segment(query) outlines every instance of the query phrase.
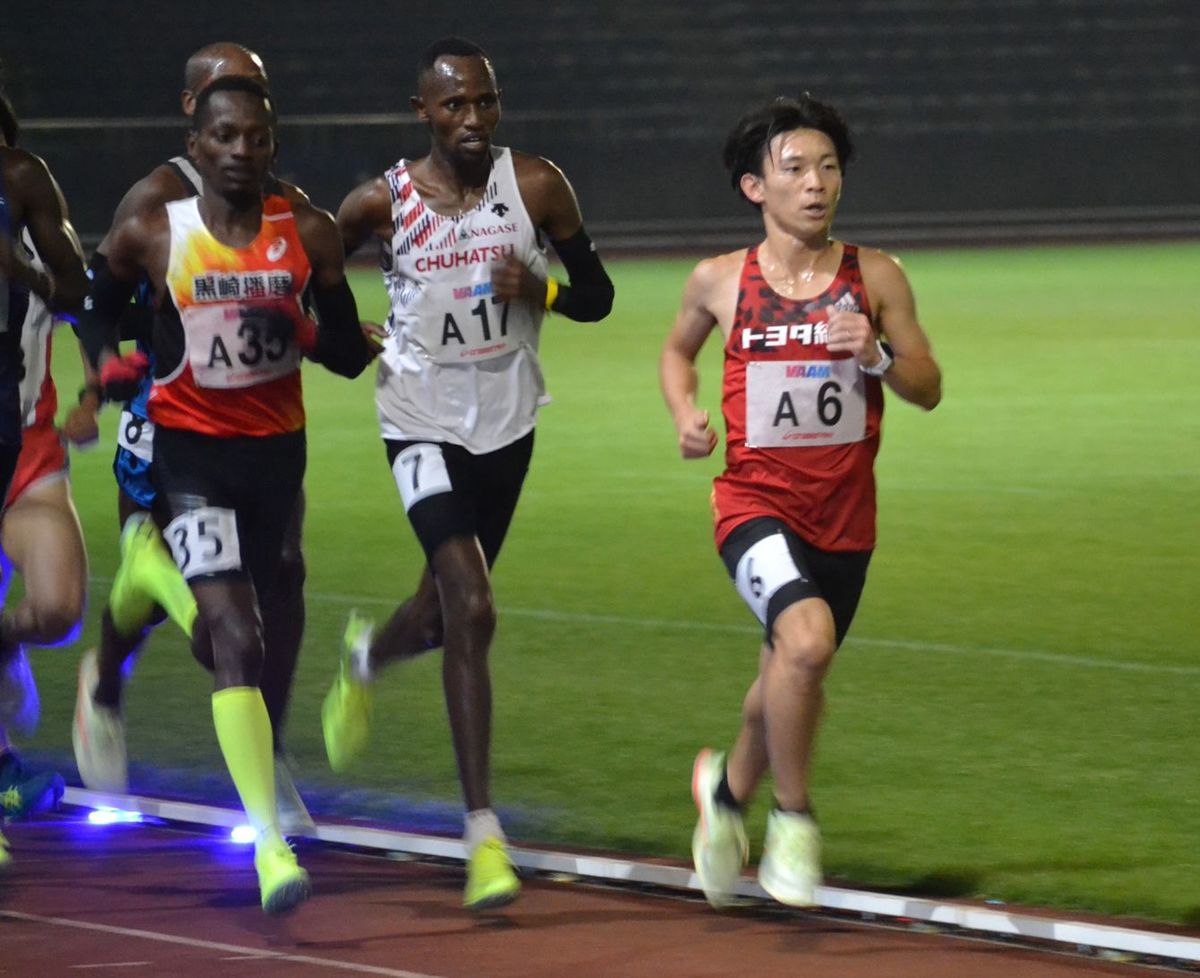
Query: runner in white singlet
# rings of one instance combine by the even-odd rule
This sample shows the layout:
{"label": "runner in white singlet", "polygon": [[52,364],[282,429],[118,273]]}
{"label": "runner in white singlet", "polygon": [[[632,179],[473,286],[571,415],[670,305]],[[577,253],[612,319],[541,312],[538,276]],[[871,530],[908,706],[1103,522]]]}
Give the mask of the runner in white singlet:
{"label": "runner in white singlet", "polygon": [[[372,237],[381,242],[392,311],[384,335],[375,398],[389,460],[404,506],[428,561],[416,594],[400,606],[376,636],[369,623],[353,614],[346,636],[347,654],[322,712],[330,764],[339,771],[366,746],[373,676],[385,663],[444,648],[444,690],[467,812],[465,837],[469,853],[464,904],[475,910],[507,904],[520,890],[490,798],[491,689],[487,658],[496,621],[489,575],[509,525],[530,459],[537,411],[547,400],[537,353],[545,311],[579,321],[598,321],[611,310],[613,288],[584,229],[574,192],[560,170],[544,159],[491,145],[501,111],[493,66],[478,45],[450,37],[431,45],[421,59],[414,108],[431,133],[430,154],[415,161],[404,160],[350,192],[337,216],[348,255]],[[547,239],[564,263],[570,284],[548,279],[544,243]]]}

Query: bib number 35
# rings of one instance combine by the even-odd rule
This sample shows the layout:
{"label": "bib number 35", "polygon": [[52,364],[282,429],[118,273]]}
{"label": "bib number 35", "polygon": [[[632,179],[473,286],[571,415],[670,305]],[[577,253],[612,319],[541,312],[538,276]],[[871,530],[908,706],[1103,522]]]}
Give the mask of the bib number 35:
{"label": "bib number 35", "polygon": [[230,509],[214,507],[202,507],[183,513],[168,524],[165,535],[177,565],[185,579],[190,580],[196,577],[241,569],[242,564],[235,512]]}

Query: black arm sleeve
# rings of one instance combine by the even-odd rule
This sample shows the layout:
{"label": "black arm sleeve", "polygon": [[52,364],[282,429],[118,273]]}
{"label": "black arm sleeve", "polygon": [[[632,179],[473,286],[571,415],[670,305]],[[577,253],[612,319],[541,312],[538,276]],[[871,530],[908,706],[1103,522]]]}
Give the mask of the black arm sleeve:
{"label": "black arm sleeve", "polygon": [[97,251],[89,262],[87,273],[90,280],[89,292],[83,303],[76,328],[76,332],[93,367],[98,369],[100,355],[106,349],[115,352],[119,350],[120,338],[120,321],[129,304],[136,286],[116,280],[111,274],[106,257]]}
{"label": "black arm sleeve", "polygon": [[614,296],[614,287],[598,256],[595,247],[584,228],[580,228],[574,235],[561,241],[551,240],[552,245],[562,261],[570,280],[569,285],[561,285],[551,310],[579,322],[597,322],[606,317],[611,310]]}
{"label": "black arm sleeve", "polygon": [[344,280],[336,286],[325,288],[314,284],[311,288],[313,303],[317,312],[319,324],[316,343],[310,357],[335,373],[350,378],[358,377],[374,357],[361,330],[355,300],[348,283]]}

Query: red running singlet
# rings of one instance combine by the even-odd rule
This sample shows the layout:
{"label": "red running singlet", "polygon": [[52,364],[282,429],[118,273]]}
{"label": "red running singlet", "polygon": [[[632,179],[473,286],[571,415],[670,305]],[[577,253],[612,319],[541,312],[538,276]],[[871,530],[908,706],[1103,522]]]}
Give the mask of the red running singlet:
{"label": "red running singlet", "polygon": [[814,298],[794,301],[777,294],[764,279],[754,246],[748,250],[741,274],[734,322],[725,349],[722,407],[727,431],[726,470],[714,480],[713,507],[718,550],[732,530],[749,519],[765,516],[782,520],[811,545],[825,551],[863,551],[875,545],[876,501],[873,465],[878,450],[883,409],[882,382],[863,373],[850,353],[830,353],[826,347],[828,306],[871,315],[855,245],[843,245],[843,257],[830,287]]}

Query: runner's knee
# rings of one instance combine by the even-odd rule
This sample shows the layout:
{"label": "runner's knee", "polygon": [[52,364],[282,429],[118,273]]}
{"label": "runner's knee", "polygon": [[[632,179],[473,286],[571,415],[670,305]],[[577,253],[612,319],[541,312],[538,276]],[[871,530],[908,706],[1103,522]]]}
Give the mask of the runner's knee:
{"label": "runner's knee", "polygon": [[792,680],[806,683],[819,682],[827,672],[835,654],[836,646],[833,635],[811,630],[793,631],[783,629],[774,637],[772,658],[774,667]]}
{"label": "runner's knee", "polygon": [[491,594],[487,591],[470,591],[458,594],[451,606],[446,608],[446,618],[454,627],[464,629],[474,640],[473,644],[477,647],[482,644],[486,653],[486,645],[494,632],[496,621],[496,613]]}
{"label": "runner's knee", "polygon": [[256,621],[239,615],[230,614],[208,623],[215,670],[222,677],[233,684],[242,685],[257,685],[262,666],[264,652],[261,629]]}
{"label": "runner's knee", "polygon": [[83,608],[82,595],[77,599],[73,596],[64,596],[44,603],[35,601],[32,606],[33,614],[33,634],[28,638],[33,644],[49,646],[63,644],[76,638],[80,630]]}

